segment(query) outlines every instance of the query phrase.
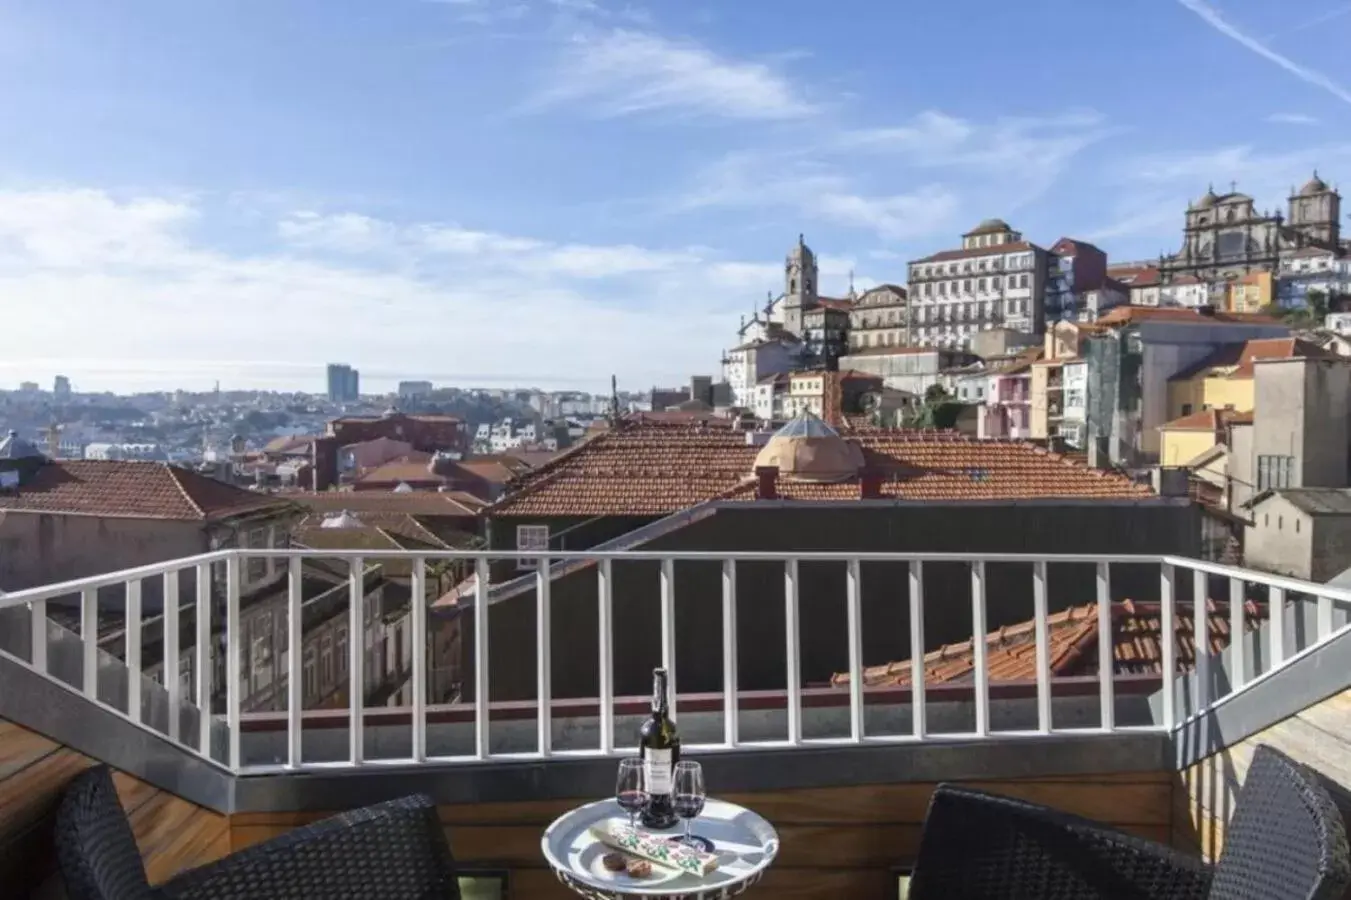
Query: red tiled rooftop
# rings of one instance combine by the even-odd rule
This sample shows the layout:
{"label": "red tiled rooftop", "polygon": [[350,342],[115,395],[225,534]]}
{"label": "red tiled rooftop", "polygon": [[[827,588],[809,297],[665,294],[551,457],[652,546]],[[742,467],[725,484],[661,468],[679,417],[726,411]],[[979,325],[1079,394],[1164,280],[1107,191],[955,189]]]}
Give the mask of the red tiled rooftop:
{"label": "red tiled rooftop", "polygon": [[439,492],[419,491],[400,493],[389,491],[328,491],[324,492],[302,492],[286,494],[286,498],[317,512],[339,512],[345,510],[360,516],[367,513],[463,517],[475,516],[486,504],[482,500],[462,492]]}
{"label": "red tiled rooftop", "polygon": [[1209,409],[1183,416],[1159,426],[1159,430],[1180,431],[1207,431],[1221,434],[1227,424],[1245,424],[1253,422],[1253,413],[1226,409]]}
{"label": "red tiled rooftop", "polygon": [[1233,379],[1254,378],[1254,364],[1256,360],[1301,357],[1320,359],[1339,359],[1337,355],[1309,341],[1293,337],[1283,337],[1252,340],[1221,345],[1210,355],[1170,377],[1169,381],[1184,381],[1203,373],[1212,376],[1226,373],[1213,371],[1232,368],[1227,377]]}
{"label": "red tiled rooftop", "polygon": [[1260,314],[1227,312],[1218,310],[1205,315],[1191,308],[1126,305],[1113,308],[1098,319],[1097,324],[1101,326],[1115,326],[1133,324],[1143,321],[1168,321],[1202,323],[1207,322],[1217,322],[1239,324],[1272,325],[1280,324],[1276,319]]}
{"label": "red tiled rooftop", "polygon": [[983,247],[943,251],[918,259],[911,261],[911,265],[946,261],[983,256],[999,255],[1037,249],[1034,244],[1024,241],[1014,242]]}
{"label": "red tiled rooftop", "polygon": [[[746,443],[745,433],[728,429],[649,425],[627,421],[524,477],[519,487],[489,510],[494,514],[520,516],[589,516],[610,515],[663,516],[711,499],[754,500],[756,485],[751,473],[760,448]],[[862,448],[866,465],[878,474],[883,499],[942,501],[1003,500],[1064,497],[1071,498],[1140,499],[1153,493],[1122,475],[1094,470],[1027,443],[977,440],[954,433],[872,429],[844,435]],[[833,484],[802,483],[780,478],[777,487],[780,498],[794,500],[861,500],[860,479]]]}
{"label": "red tiled rooftop", "polygon": [[[1162,673],[1161,604],[1127,600],[1111,604],[1113,655],[1116,675],[1156,675]],[[1048,653],[1051,677],[1095,675],[1098,671],[1098,608],[1096,602],[1051,614],[1047,622]],[[1036,677],[1036,638],[1033,620],[991,631],[986,637],[988,677],[990,681],[1034,681]],[[927,653],[924,658],[925,683],[970,683],[974,676],[974,659],[971,639]],[[1196,652],[1191,614],[1180,607],[1175,622],[1177,672],[1188,672],[1195,666]],[[911,684],[911,662],[907,660],[864,668],[864,686],[902,686]],[[1210,653],[1217,653],[1230,644],[1229,602],[1208,600]],[[1256,629],[1267,616],[1266,606],[1250,602],[1245,603],[1245,623],[1249,631]],[[833,685],[848,685],[851,676],[841,672],[830,679]]]}
{"label": "red tiled rooftop", "polygon": [[208,521],[274,507],[280,509],[286,504],[274,497],[254,493],[162,462],[73,460],[46,463],[15,491],[0,492],[0,510],[126,518]]}

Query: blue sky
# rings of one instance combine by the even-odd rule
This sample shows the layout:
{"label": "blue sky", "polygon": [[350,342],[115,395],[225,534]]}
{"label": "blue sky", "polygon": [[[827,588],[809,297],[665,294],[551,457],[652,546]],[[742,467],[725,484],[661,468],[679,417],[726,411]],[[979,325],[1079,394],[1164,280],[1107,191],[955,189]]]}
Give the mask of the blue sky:
{"label": "blue sky", "polygon": [[946,4],[800,0],[0,0],[0,282],[6,350],[0,357],[0,387],[66,372],[82,390],[210,386],[318,389],[325,361],[346,360],[364,371],[368,390],[420,377],[465,384],[601,388],[612,372],[633,389],[713,371],[741,316],[780,285],[782,257],[801,230],[823,260],[825,290],[842,294],[852,269],[859,285],[904,280],[905,260],[952,246],[979,219],[999,215],[1044,246],[1064,234],[1096,241],[1118,261],[1176,249],[1186,199],[1233,181],[1272,208],[1316,166],[1331,181],[1351,172],[1351,63],[1335,50],[1351,39],[1351,3],[1334,0],[1142,0],[1130,3],[960,0]]}

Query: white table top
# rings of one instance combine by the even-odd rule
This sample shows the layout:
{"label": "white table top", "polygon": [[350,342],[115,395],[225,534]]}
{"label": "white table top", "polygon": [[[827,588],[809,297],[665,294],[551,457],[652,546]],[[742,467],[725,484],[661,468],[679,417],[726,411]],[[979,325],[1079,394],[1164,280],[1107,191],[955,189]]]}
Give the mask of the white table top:
{"label": "white table top", "polygon": [[[647,898],[685,898],[689,900],[712,900],[736,896],[756,881],[777,855],[780,841],[773,827],[757,813],[732,803],[708,797],[702,814],[691,822],[693,834],[712,840],[719,867],[704,877],[678,872],[654,864],[652,876],[639,879],[606,870],[600,859],[611,850],[591,834],[591,827],[608,819],[628,823],[628,816],[614,799],[601,800],[569,811],[546,828],[541,844],[545,858],[564,883],[583,896],[606,898],[634,897]],[[683,822],[669,832],[672,837],[683,834]]]}

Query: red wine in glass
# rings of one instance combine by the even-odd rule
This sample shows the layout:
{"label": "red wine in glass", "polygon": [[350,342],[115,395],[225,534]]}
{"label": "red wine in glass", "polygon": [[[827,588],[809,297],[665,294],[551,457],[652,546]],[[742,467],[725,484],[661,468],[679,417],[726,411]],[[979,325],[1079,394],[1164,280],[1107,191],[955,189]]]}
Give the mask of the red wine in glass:
{"label": "red wine in glass", "polygon": [[621,761],[617,777],[616,798],[619,806],[629,814],[630,828],[636,828],[636,816],[646,808],[650,802],[650,794],[646,781],[645,767],[641,758],[629,758]]}
{"label": "red wine in glass", "polygon": [[676,794],[674,801],[676,815],[684,819],[695,819],[702,813],[705,803],[705,798],[701,796]]}

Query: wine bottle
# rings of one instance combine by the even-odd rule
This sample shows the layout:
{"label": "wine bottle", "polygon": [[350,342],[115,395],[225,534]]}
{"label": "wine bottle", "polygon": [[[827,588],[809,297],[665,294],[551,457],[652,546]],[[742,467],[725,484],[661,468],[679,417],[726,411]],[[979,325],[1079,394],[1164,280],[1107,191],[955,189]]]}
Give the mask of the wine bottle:
{"label": "wine bottle", "polygon": [[642,814],[642,823],[649,828],[662,829],[673,827],[678,821],[673,804],[673,771],[680,754],[680,739],[675,723],[670,719],[667,674],[664,668],[656,668],[653,673],[652,716],[643,723],[640,732],[640,755],[643,759],[650,802]]}

